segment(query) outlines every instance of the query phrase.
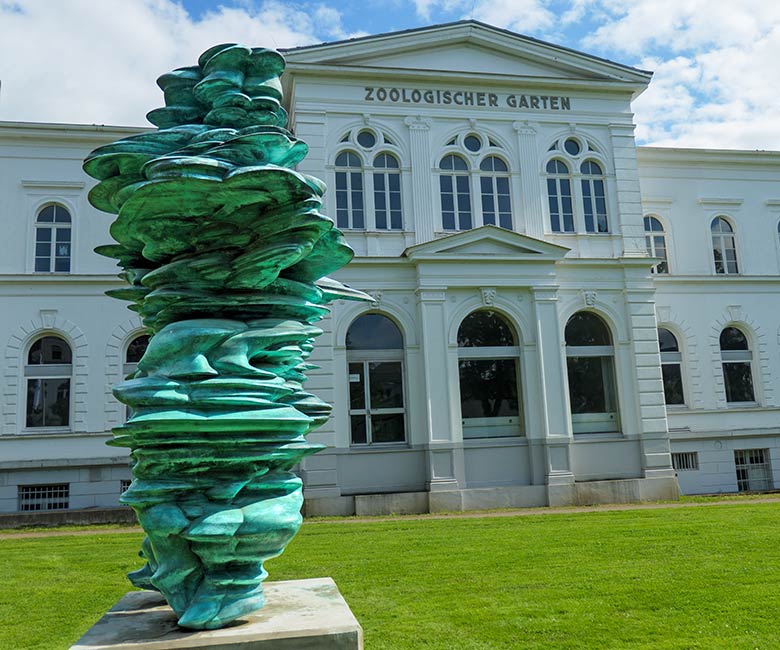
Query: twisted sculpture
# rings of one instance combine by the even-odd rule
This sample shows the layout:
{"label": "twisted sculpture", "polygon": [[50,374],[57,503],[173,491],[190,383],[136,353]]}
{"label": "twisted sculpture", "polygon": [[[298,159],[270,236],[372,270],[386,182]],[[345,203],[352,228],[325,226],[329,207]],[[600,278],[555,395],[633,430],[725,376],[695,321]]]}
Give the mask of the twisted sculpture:
{"label": "twisted sculpture", "polygon": [[284,68],[283,56],[272,50],[228,44],[208,49],[195,66],[175,70],[159,78],[166,105],[147,114],[156,129],[93,150],[84,163],[85,172],[99,181],[88,197],[96,208],[118,215],[109,232],[118,244],[99,247],[96,252],[117,259],[129,287],[107,292],[114,297],[130,301],[153,336],[136,372],[113,389],[118,399],[133,408],[128,423],[115,429],[112,444],[131,448],[133,479],[120,501],[133,507],[147,535],[140,551],[147,565],[128,576],[135,586],[160,590],[185,628],[214,629],[263,606],[264,561],[281,553],[301,525],[302,483],[291,468],[305,456],[322,448],[306,441],[305,435],[327,418],[331,407],[302,388],[317,329],[313,324],[327,313],[326,303],[334,298],[371,299],[325,276],[348,262],[353,254],[330,219],[319,212],[324,183],[292,169],[307,154],[307,146],[287,131],[279,76]]}

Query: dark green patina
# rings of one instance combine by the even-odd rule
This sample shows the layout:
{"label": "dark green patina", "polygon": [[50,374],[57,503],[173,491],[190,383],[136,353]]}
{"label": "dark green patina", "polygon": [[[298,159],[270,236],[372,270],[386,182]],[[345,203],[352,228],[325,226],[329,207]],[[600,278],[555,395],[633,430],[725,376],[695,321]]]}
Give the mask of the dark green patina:
{"label": "dark green patina", "polygon": [[283,56],[272,50],[229,44],[209,48],[194,67],[178,69],[159,78],[166,105],[147,115],[157,129],[95,149],[84,162],[84,170],[99,181],[88,196],[95,207],[118,216],[110,228],[116,244],[99,247],[96,252],[117,259],[128,287],[108,292],[131,303],[152,336],[136,373],[113,389],[116,396],[134,410],[126,425],[116,428],[112,444],[131,448],[134,480],[120,500],[134,508],[147,535],[140,552],[148,564],[129,576],[135,586],[160,590],[179,617],[179,625],[198,629],[219,627],[263,605],[264,561],[281,553],[301,525],[302,483],[290,468],[322,446],[308,443],[305,436],[328,417],[331,407],[302,388],[318,328],[312,325],[327,313],[326,303],[334,298],[371,299],[325,276],[350,261],[353,253],[329,218],[320,213],[324,183],[292,169],[307,154],[307,146],[287,131],[279,77],[284,67]]}

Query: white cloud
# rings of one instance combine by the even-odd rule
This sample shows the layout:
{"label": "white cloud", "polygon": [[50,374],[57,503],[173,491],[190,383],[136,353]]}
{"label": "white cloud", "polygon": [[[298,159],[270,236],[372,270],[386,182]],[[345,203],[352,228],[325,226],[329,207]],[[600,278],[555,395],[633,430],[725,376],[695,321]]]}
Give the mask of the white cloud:
{"label": "white cloud", "polygon": [[437,9],[443,12],[458,12],[463,20],[471,18],[499,27],[509,29],[525,34],[539,30],[547,29],[555,23],[555,14],[548,9],[545,0],[413,0],[418,15],[426,20],[430,20],[432,11]]}
{"label": "white cloud", "polygon": [[[162,94],[153,82],[158,76],[176,67],[193,65],[202,51],[219,42],[242,42],[253,46],[288,47],[321,41],[320,33],[330,39],[341,30],[338,12],[328,14],[326,5],[311,16],[274,0],[268,0],[254,7],[228,8],[221,6],[195,20],[174,0],[60,0],[53,2],[26,0],[7,2],[0,1],[0,119],[9,120],[144,125],[145,112],[162,105]],[[326,14],[327,24],[317,24]]]}

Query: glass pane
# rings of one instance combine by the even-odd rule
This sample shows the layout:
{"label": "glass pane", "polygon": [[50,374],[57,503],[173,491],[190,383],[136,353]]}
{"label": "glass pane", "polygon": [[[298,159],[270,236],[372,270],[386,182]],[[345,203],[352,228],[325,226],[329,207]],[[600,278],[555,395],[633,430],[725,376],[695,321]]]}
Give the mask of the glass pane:
{"label": "glass pane", "polygon": [[28,364],[69,364],[72,360],[70,347],[64,340],[58,337],[48,336],[37,340],[32,345],[28,354]]}
{"label": "glass pane", "polygon": [[28,379],[27,386],[26,417],[26,427],[39,427],[43,426],[43,412],[44,408],[43,393],[43,379]]}
{"label": "glass pane", "polygon": [[46,257],[37,257],[35,261],[35,272],[51,272],[51,260],[48,256]]}
{"label": "glass pane", "polygon": [[70,257],[57,257],[55,260],[55,265],[54,272],[70,272]]}
{"label": "glass pane", "polygon": [[364,363],[350,363],[348,366],[348,377],[350,400],[350,409],[362,410],[365,409],[365,388]]}
{"label": "glass pane", "polygon": [[44,422],[43,426],[68,426],[69,422],[70,388],[70,379],[44,379]]}
{"label": "glass pane", "polygon": [[371,425],[372,443],[382,443],[403,442],[405,438],[404,427],[404,415],[400,414],[373,414],[371,417]]}
{"label": "glass pane", "polygon": [[516,339],[512,328],[503,317],[494,311],[482,310],[469,314],[461,323],[458,333],[458,347],[516,346]]}
{"label": "glass pane", "polygon": [[727,327],[720,333],[720,350],[749,350],[748,342],[744,334],[738,329],[734,327]]}
{"label": "glass pane", "polygon": [[480,138],[474,135],[469,135],[464,138],[464,144],[465,148],[472,152],[476,152],[479,151],[482,145]]}
{"label": "glass pane", "polygon": [[681,366],[678,364],[663,364],[662,369],[665,403],[668,405],[673,405],[684,404],[683,386],[682,381]]}
{"label": "glass pane", "polygon": [[679,352],[679,347],[675,336],[668,330],[664,328],[659,328],[658,331],[659,348],[661,352]]}
{"label": "glass pane", "polygon": [[36,231],[36,242],[52,242],[52,228],[48,227],[38,227]]}
{"label": "glass pane", "polygon": [[39,213],[37,220],[40,223],[50,223],[54,222],[55,209],[56,208],[52,205],[44,207]]}
{"label": "glass pane", "polygon": [[149,342],[149,335],[141,335],[132,340],[128,346],[126,353],[125,362],[128,363],[138,363],[145,352]]}
{"label": "glass pane", "polygon": [[403,397],[402,366],[400,362],[371,362],[369,368],[370,406],[372,410],[387,408],[403,408]]}
{"label": "glass pane", "polygon": [[346,347],[350,350],[381,349],[403,349],[403,339],[400,331],[393,321],[381,314],[366,314],[356,319],[349,328],[346,338]]}
{"label": "glass pane", "polygon": [[459,370],[462,418],[510,417],[519,415],[516,359],[487,360],[475,359],[460,359]]}
{"label": "glass pane", "polygon": [[350,417],[351,429],[351,440],[352,444],[367,444],[367,431],[366,422],[367,416],[363,415],[354,415]]}
{"label": "glass pane", "polygon": [[370,131],[362,131],[357,135],[357,140],[360,145],[365,148],[369,148],[373,147],[376,143],[376,138],[374,134]]}
{"label": "glass pane", "polygon": [[755,401],[752,378],[751,365],[749,362],[736,363],[723,363],[723,370],[727,402],[751,402]]}
{"label": "glass pane", "polygon": [[607,346],[612,345],[609,330],[601,318],[595,314],[588,312],[577,312],[569,320],[566,326],[565,333],[566,346]]}
{"label": "glass pane", "polygon": [[36,257],[48,258],[51,254],[51,242],[38,242],[35,247],[35,253]]}
{"label": "glass pane", "polygon": [[71,239],[71,232],[70,228],[59,227],[55,229],[56,231],[56,242],[61,243],[70,243]]}
{"label": "glass pane", "polygon": [[586,413],[595,414],[613,412],[612,405],[614,401],[614,376],[612,357],[567,357],[567,366],[571,410],[572,414],[582,414]]}
{"label": "glass pane", "polygon": [[581,150],[581,147],[577,140],[570,138],[564,142],[564,150],[571,155],[575,156],[579,154]]}

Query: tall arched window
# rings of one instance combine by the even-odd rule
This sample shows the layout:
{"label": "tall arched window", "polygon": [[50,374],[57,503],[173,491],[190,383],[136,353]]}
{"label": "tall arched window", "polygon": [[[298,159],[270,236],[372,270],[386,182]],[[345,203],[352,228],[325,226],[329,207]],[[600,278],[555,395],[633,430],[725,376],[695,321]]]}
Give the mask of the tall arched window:
{"label": "tall arched window", "polygon": [[604,174],[599,164],[592,160],[587,160],[582,163],[580,170],[582,177],[581,181],[583,208],[586,233],[609,233],[609,227],[607,213]]}
{"label": "tall arched window", "polygon": [[37,215],[36,224],[35,253],[35,272],[56,272],[69,273],[71,268],[71,215],[62,205],[52,204],[41,209]]}
{"label": "tall arched window", "polygon": [[716,274],[735,274],[739,273],[737,259],[735,238],[732,226],[724,217],[716,217],[711,224],[712,241],[715,270]]}
{"label": "tall arched window", "polygon": [[54,336],[44,336],[33,343],[29,350],[25,367],[26,389],[26,428],[64,428],[70,426],[70,392],[72,373],[72,355],[70,346],[61,338]]}
{"label": "tall arched window", "polygon": [[[128,377],[136,371],[138,363],[144,355],[149,342],[149,335],[144,334],[136,337],[131,340],[126,349],[123,367],[123,373],[124,377]],[[132,410],[128,405],[126,408],[126,417],[129,418],[132,414]]]}
{"label": "tall arched window", "polygon": [[573,431],[579,433],[614,432],[619,430],[618,413],[614,366],[614,348],[608,327],[600,317],[593,313],[582,311],[574,314],[569,320],[565,329],[568,379]]}
{"label": "tall arched window", "polygon": [[450,154],[442,158],[440,165],[441,172],[440,177],[440,188],[442,215],[442,226],[444,230],[468,230],[472,228],[472,211],[470,187],[470,180],[466,161],[459,156]]}
{"label": "tall arched window", "polygon": [[479,310],[468,315],[461,324],[458,333],[459,378],[460,385],[461,411],[464,438],[514,436],[523,434],[522,411],[520,397],[519,347],[513,327],[499,314],[489,310]]}
{"label": "tall arched window", "polygon": [[727,403],[750,403],[755,402],[752,371],[752,356],[747,338],[743,332],[736,327],[731,326],[723,329],[720,335],[720,348],[726,396]]}
{"label": "tall arched window", "polygon": [[401,178],[399,162],[391,153],[380,153],[375,157],[373,178],[374,192],[374,208],[376,228],[380,230],[403,230],[401,204]]}
{"label": "tall arched window", "polygon": [[552,232],[575,232],[570,170],[566,163],[558,159],[548,161],[546,168],[547,174],[547,187]]}
{"label": "tall arched window", "polygon": [[403,337],[397,326],[385,315],[372,313],[361,316],[352,323],[347,333],[346,340],[349,385],[351,444],[356,445],[366,445],[386,443],[399,443],[405,441],[405,419]]}
{"label": "tall arched window", "polygon": [[663,226],[659,219],[653,216],[645,216],[644,220],[645,240],[647,252],[650,257],[660,258],[662,260],[652,269],[652,273],[665,274],[669,273],[667,252],[666,235]]}
{"label": "tall arched window", "polygon": [[343,151],[335,158],[336,196],[336,215],[337,227],[345,229],[365,229],[365,217],[362,164],[358,155],[350,151]]}
{"label": "tall arched window", "polygon": [[672,332],[664,328],[658,328],[658,336],[665,400],[666,405],[684,405],[684,395],[682,373],[682,357],[677,340]]}
{"label": "tall arched window", "polygon": [[487,156],[480,164],[480,183],[482,210],[483,224],[498,225],[503,228],[512,230],[512,217],[509,170],[505,162],[496,156]]}

